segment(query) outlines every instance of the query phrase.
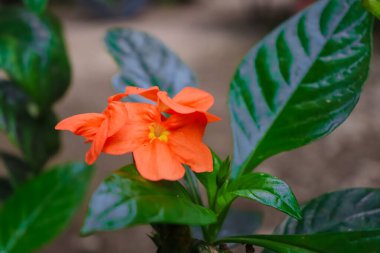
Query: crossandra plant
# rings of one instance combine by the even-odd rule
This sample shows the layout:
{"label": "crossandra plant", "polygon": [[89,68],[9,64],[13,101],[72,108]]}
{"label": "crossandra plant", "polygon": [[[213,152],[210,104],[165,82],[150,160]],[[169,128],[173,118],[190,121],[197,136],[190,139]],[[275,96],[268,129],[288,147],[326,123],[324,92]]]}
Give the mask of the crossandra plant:
{"label": "crossandra plant", "polygon": [[[92,197],[82,231],[84,235],[100,231],[113,230],[150,223],[154,231],[151,238],[157,246],[157,252],[173,253],[198,252],[230,252],[232,244],[247,244],[247,252],[254,250],[252,245],[264,247],[266,252],[293,253],[319,252],[348,253],[361,253],[380,252],[380,219],[378,208],[380,201],[380,189],[354,188],[323,194],[300,207],[291,189],[285,182],[269,174],[253,172],[260,163],[273,155],[303,146],[332,132],[349,116],[356,104],[368,75],[372,51],[374,15],[378,14],[379,2],[352,0],[320,0],[282,24],[267,36],[247,54],[237,69],[229,89],[229,104],[234,142],[234,156],[222,159],[201,141],[208,123],[217,122],[219,117],[208,112],[215,100],[212,95],[195,87],[197,82],[194,74],[178,57],[159,41],[148,34],[128,29],[117,28],[109,30],[105,40],[109,51],[120,67],[120,73],[114,77],[114,85],[120,93],[108,98],[109,105],[102,114],[92,113],[76,115],[60,122],[55,129],[70,131],[85,138],[91,145],[86,157],[87,163],[92,164],[102,152],[113,155],[133,154],[134,162],[112,173],[98,188]],[[290,217],[277,227],[273,235],[235,234],[224,236],[223,230],[226,219],[237,219],[239,215],[229,212],[231,204],[240,196],[277,209]],[[202,184],[207,194],[207,203],[202,202],[199,189]],[[202,236],[196,238],[191,229],[196,226],[201,228]],[[245,231],[253,231],[248,222]]]}
{"label": "crossandra plant", "polygon": [[[301,147],[331,133],[347,118],[357,103],[369,72],[372,52],[374,15],[378,15],[379,1],[341,0],[320,0],[282,24],[251,49],[238,67],[232,80],[229,92],[229,105],[234,143],[234,155],[222,159],[201,141],[208,123],[218,124],[219,117],[208,112],[215,100],[212,95],[196,87],[197,81],[193,72],[169,49],[150,35],[129,29],[116,28],[109,31],[105,40],[109,51],[121,68],[113,80],[118,93],[108,99],[108,107],[101,113],[89,113],[72,116],[56,124],[56,129],[70,131],[83,137],[90,146],[85,159],[88,164],[93,164],[102,152],[113,155],[133,154],[134,162],[114,172],[102,182],[91,198],[86,218],[81,233],[87,235],[101,231],[115,230],[142,224],[150,224],[153,230],[151,237],[160,253],[231,252],[234,244],[246,244],[246,252],[254,252],[254,246],[264,247],[266,252],[291,253],[380,253],[380,189],[354,188],[327,193],[308,202],[300,207],[290,187],[280,179],[265,173],[253,172],[262,161],[279,153]],[[272,235],[250,234],[252,217],[234,213],[229,208],[239,196],[274,208],[290,216],[277,227]],[[18,245],[19,249],[0,248],[0,252],[30,252],[34,249],[17,242],[19,233],[8,237],[11,244],[1,241],[4,236],[10,234],[10,230],[0,234],[0,246]],[[52,101],[35,92],[36,99],[43,108]],[[236,230],[230,225],[243,217],[247,223]],[[33,233],[43,236],[48,233],[40,226],[34,226]],[[207,197],[205,202],[200,195],[200,187],[204,187]],[[16,53],[21,49],[9,40]],[[199,227],[203,235],[197,235],[195,228]],[[236,232],[226,235],[226,230]]]}
{"label": "crossandra plant", "polygon": [[[109,105],[102,114],[93,113],[76,115],[60,122],[56,127],[82,136],[92,145],[86,156],[87,163],[92,164],[102,152],[113,155],[133,154],[134,162],[116,171],[103,182],[93,194],[82,231],[85,235],[100,231],[114,230],[141,224],[150,224],[154,230],[151,238],[157,246],[157,252],[173,253],[198,252],[231,252],[231,244],[247,244],[247,252],[253,252],[253,244],[265,248],[265,252],[294,253],[318,252],[322,253],[361,253],[380,252],[380,219],[378,208],[380,201],[380,189],[354,188],[328,193],[314,199],[300,207],[290,187],[280,179],[265,173],[252,172],[260,163],[273,155],[303,146],[332,132],[349,116],[356,104],[368,75],[372,51],[374,15],[378,15],[379,2],[352,0],[320,0],[282,24],[251,49],[236,70],[229,91],[229,104],[234,142],[234,156],[222,159],[201,141],[208,123],[217,122],[220,118],[208,112],[214,101],[213,95],[194,87],[198,83],[192,71],[164,45],[150,35],[129,29],[116,28],[109,31],[105,39],[108,49],[120,67],[120,73],[114,77],[114,85],[120,93],[108,98]],[[225,237],[223,231],[226,219],[238,219],[238,215],[229,212],[231,204],[240,196],[277,209],[290,216],[275,231],[273,235],[231,234]],[[202,235],[196,239],[191,229],[194,225],[201,227]],[[202,184],[207,194],[207,203],[203,202],[199,192]],[[248,222],[245,231],[253,231]]]}

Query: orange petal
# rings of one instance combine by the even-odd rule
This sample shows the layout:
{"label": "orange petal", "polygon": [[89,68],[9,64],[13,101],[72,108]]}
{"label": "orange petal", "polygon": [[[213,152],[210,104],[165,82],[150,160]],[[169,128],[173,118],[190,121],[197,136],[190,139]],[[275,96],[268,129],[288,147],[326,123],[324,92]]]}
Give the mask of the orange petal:
{"label": "orange petal", "polygon": [[207,119],[207,120],[209,123],[216,122],[221,120],[221,118],[213,114],[206,112],[205,111],[205,115]]}
{"label": "orange petal", "polygon": [[108,120],[104,120],[100,127],[99,128],[93,141],[89,151],[86,154],[86,159],[85,157],[86,162],[90,165],[93,164],[101,153],[104,145],[106,141],[108,133],[108,129],[109,125]]}
{"label": "orange petal", "polygon": [[55,128],[57,130],[67,130],[72,132],[77,135],[83,136],[84,137],[88,140],[92,140],[95,136],[98,129],[106,117],[102,114],[94,113],[85,113],[87,114],[83,114],[75,115],[71,117],[65,119],[58,123]]}
{"label": "orange petal", "polygon": [[201,141],[206,127],[207,121],[206,117],[200,113],[195,113],[188,115],[174,115],[170,117],[166,123],[169,131],[170,132],[168,146],[169,144],[170,149],[180,160],[183,164],[187,164],[194,171],[199,173],[202,172],[211,172],[213,169],[212,155],[208,147]]}
{"label": "orange petal", "polygon": [[211,108],[211,107],[214,103],[214,99],[212,95],[209,93],[199,89],[192,87],[185,87],[182,91],[177,94],[173,99],[174,102],[182,105],[196,109],[198,111],[206,111]]}
{"label": "orange petal", "polygon": [[160,89],[156,86],[147,89],[131,86],[127,86],[125,92],[120,94],[115,94],[117,95],[111,96],[108,100],[108,102],[117,101],[118,101],[127,96],[132,95],[139,95],[155,102],[157,101],[157,93],[159,90]]}
{"label": "orange petal", "polygon": [[185,170],[181,163],[178,159],[170,150],[167,144],[158,140],[156,140],[151,143],[142,146],[133,152],[134,157],[137,169],[142,177],[152,181],[165,180],[171,180],[173,181],[181,179],[185,175]]}
{"label": "orange petal", "polygon": [[125,103],[114,101],[112,102],[111,102],[107,108],[104,113],[108,119],[109,121],[109,125],[108,136],[112,136],[113,135],[119,130],[123,127],[128,119],[128,112]]}
{"label": "orange petal", "polygon": [[128,113],[128,118],[126,122],[120,130],[112,136],[108,138],[103,151],[106,153],[115,155],[124,154],[132,151],[136,149],[140,146],[149,141],[148,137],[149,133],[149,126],[154,122],[161,122],[161,115],[155,106],[149,104],[143,103],[125,103]]}
{"label": "orange petal", "polygon": [[183,114],[187,114],[191,113],[196,112],[196,109],[188,106],[177,103],[172,99],[168,96],[167,92],[161,91],[157,93],[158,99],[159,99],[158,106],[161,112],[162,111],[168,112],[172,111]]}

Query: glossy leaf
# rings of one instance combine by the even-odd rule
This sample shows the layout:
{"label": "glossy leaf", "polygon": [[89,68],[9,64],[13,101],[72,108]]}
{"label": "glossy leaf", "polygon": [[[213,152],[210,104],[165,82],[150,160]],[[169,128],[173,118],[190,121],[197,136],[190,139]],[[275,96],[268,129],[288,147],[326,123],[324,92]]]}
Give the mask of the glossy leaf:
{"label": "glossy leaf", "polygon": [[139,224],[160,223],[174,224],[195,225],[204,225],[212,223],[216,221],[216,216],[212,211],[197,204],[193,203],[190,196],[179,182],[162,181],[154,182],[143,179],[136,170],[134,165],[129,165],[115,172],[100,185],[92,197],[82,233],[86,234],[98,231],[109,230],[114,230]]}
{"label": "glossy leaf", "polygon": [[20,158],[11,154],[4,152],[0,152],[0,158],[3,162],[8,173],[9,179],[12,184],[12,186],[16,188],[26,182],[28,179],[32,174],[32,169]]}
{"label": "glossy leaf", "polygon": [[25,185],[17,190],[5,203],[0,212],[0,252],[13,253],[26,253],[33,252],[37,249],[57,236],[67,225],[80,204],[86,192],[90,179],[92,168],[80,163],[57,166],[29,182]]}
{"label": "glossy leaf", "polygon": [[371,55],[373,18],[364,8],[359,0],[321,0],[284,23],[265,38],[247,54],[238,68],[230,87],[229,100],[234,141],[234,176],[250,171],[265,159],[278,153],[299,147],[318,139],[330,133],[346,119],[358,101],[362,87],[367,77]]}
{"label": "glossy leaf", "polygon": [[70,67],[63,38],[62,29],[58,19],[47,13],[37,14],[22,8],[0,8],[0,69],[3,69],[11,80],[23,90],[38,106],[39,111],[46,111],[58,99],[62,97],[68,87],[70,80]]}
{"label": "glossy leaf", "polygon": [[24,3],[28,8],[37,13],[43,13],[41,12],[45,11],[48,1],[49,0],[23,0]]}
{"label": "glossy leaf", "polygon": [[380,252],[380,231],[363,231],[359,232],[326,233],[309,235],[257,235],[225,238],[217,242],[219,243],[232,243],[251,244],[267,248],[279,253],[373,253]]}
{"label": "glossy leaf", "polygon": [[230,183],[225,191],[218,196],[218,206],[222,208],[227,206],[238,197],[242,197],[257,201],[262,204],[275,208],[289,215],[298,219],[301,218],[300,208],[294,195],[289,186],[281,180],[268,174],[262,173],[250,173],[242,176]]}
{"label": "glossy leaf", "polygon": [[177,56],[159,40],[145,33],[129,29],[116,28],[108,31],[105,40],[108,50],[120,67],[120,73],[115,76],[113,80],[115,88],[120,92],[124,92],[126,86],[135,86],[145,88],[158,85],[162,90],[167,91],[170,95],[174,95],[187,86],[195,86],[197,82],[192,70]]}
{"label": "glossy leaf", "polygon": [[42,115],[34,115],[33,112],[30,101],[23,91],[22,91],[10,82],[0,80],[0,128],[5,131],[13,143],[21,149],[25,162],[35,171],[41,170],[42,168],[52,155],[56,154],[59,149],[59,132],[54,130],[54,126],[57,124],[57,120],[54,114],[50,111],[48,111]]}
{"label": "glossy leaf", "polygon": [[286,219],[276,230],[275,234],[307,234],[323,232],[339,232],[359,230],[370,230],[380,228],[380,189],[360,188],[354,188],[325,194],[312,200],[302,208],[303,219],[298,221],[293,219]]}

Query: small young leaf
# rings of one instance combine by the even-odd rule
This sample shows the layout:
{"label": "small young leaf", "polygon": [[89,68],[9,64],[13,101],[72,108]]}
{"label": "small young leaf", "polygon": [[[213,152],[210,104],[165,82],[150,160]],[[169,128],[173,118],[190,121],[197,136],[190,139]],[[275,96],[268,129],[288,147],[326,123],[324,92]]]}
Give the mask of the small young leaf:
{"label": "small young leaf", "polygon": [[297,201],[289,186],[284,182],[277,178],[265,173],[250,173],[242,176],[230,183],[224,193],[218,196],[218,206],[222,209],[227,206],[238,197],[242,197],[257,201],[262,204],[275,208],[295,218],[300,219],[301,217],[300,209]]}
{"label": "small young leaf", "polygon": [[72,217],[83,198],[90,180],[92,169],[84,164],[78,163],[55,166],[49,171],[30,181],[22,187],[17,190],[5,203],[3,207],[0,211],[0,252],[13,253],[24,253],[33,252],[51,240],[61,232],[66,226]]}
{"label": "small young leaf", "polygon": [[48,13],[37,14],[22,8],[0,8],[0,69],[4,70],[10,79],[30,97],[34,103],[38,105],[37,112],[49,110],[51,105],[57,100],[63,96],[69,85],[71,76],[69,63],[64,42],[61,25],[58,19],[52,15]]}
{"label": "small young leaf", "polygon": [[277,253],[368,253],[372,252],[375,253],[380,252],[380,230],[374,231],[366,231],[334,233],[325,233],[309,235],[257,235],[247,236],[231,237],[220,240],[216,243],[236,243],[257,245],[274,251]]}
{"label": "small young leaf", "polygon": [[211,207],[214,208],[215,200],[218,190],[227,179],[228,179],[230,170],[230,161],[229,157],[223,162],[220,158],[215,152],[211,150],[213,158],[213,172],[195,173],[198,179],[206,189],[210,208]]}
{"label": "small young leaf", "polygon": [[120,67],[120,73],[115,76],[113,80],[115,88],[120,92],[124,92],[126,86],[135,86],[144,88],[148,88],[152,86],[158,86],[163,90],[168,92],[172,96],[176,94],[187,86],[194,86],[198,83],[191,69],[186,65],[168,48],[160,41],[148,34],[130,29],[115,28],[108,31],[105,40],[108,50]]}
{"label": "small young leaf", "polygon": [[41,13],[45,11],[48,1],[49,0],[23,0],[24,3],[28,8],[37,13]]}
{"label": "small young leaf", "polygon": [[238,68],[230,87],[229,100],[234,141],[234,150],[233,173],[234,177],[252,170],[265,159],[278,153],[297,148],[320,138],[330,133],[344,121],[349,115],[358,101],[362,87],[368,75],[372,46],[372,38],[373,18],[364,8],[359,0],[320,0],[310,7],[292,18],[273,31],[248,53]]}
{"label": "small young leaf", "polygon": [[194,203],[187,192],[179,182],[162,181],[154,182],[146,180],[139,175],[134,165],[129,165],[115,172],[101,184],[92,197],[82,233],[87,234],[98,231],[113,230],[140,224],[159,223],[190,225],[204,225],[216,222],[216,215],[210,210]]}

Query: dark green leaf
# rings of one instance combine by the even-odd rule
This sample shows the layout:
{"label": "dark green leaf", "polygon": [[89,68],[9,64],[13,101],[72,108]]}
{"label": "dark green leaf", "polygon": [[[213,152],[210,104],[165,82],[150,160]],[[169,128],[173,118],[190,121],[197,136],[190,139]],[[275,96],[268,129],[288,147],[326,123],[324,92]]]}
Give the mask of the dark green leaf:
{"label": "dark green leaf", "polygon": [[37,13],[43,13],[41,12],[45,11],[48,1],[49,0],[23,0],[24,3],[28,8]]}
{"label": "dark green leaf", "polygon": [[70,80],[70,67],[67,56],[61,27],[59,20],[50,14],[46,13],[39,15],[25,9],[17,8],[0,8],[0,68],[4,70],[10,79],[27,93],[39,107],[39,111],[46,110],[58,99],[62,97],[68,87]]}
{"label": "dark green leaf", "polygon": [[281,180],[268,174],[262,173],[250,173],[242,176],[230,183],[225,191],[218,196],[217,202],[220,210],[230,205],[230,203],[238,197],[242,197],[257,201],[262,204],[275,208],[295,218],[301,218],[300,208],[294,195],[289,186]]}
{"label": "dark green leaf", "polygon": [[232,243],[251,244],[267,248],[279,253],[376,253],[380,252],[380,231],[363,231],[359,232],[327,233],[308,235],[258,235],[224,238],[217,243]]}
{"label": "dark green leaf", "polygon": [[291,219],[287,219],[275,230],[275,234],[311,234],[325,232],[342,232],[368,230],[374,230],[380,228],[380,189],[360,188],[354,188],[325,194],[312,200],[302,208],[303,219],[298,221]]}
{"label": "dark green leaf", "polygon": [[192,70],[186,65],[169,49],[160,41],[148,34],[130,29],[116,28],[118,29],[111,29],[107,34],[105,40],[108,50],[120,67],[120,73],[114,77],[114,85],[119,92],[124,92],[126,86],[135,86],[144,88],[148,88],[152,86],[159,86],[162,90],[167,91],[170,95],[174,95],[187,86],[195,86],[197,82]]}
{"label": "dark green leaf", "polygon": [[54,114],[50,111],[47,112],[41,115],[33,115],[30,109],[30,102],[24,93],[10,82],[0,80],[0,128],[6,131],[12,142],[14,142],[22,151],[24,160],[30,167],[36,171],[40,170],[52,155],[56,154],[59,149],[59,133],[53,129],[57,122],[57,120]]}
{"label": "dark green leaf", "polygon": [[52,239],[60,233],[66,226],[80,204],[84,196],[91,177],[92,168],[79,163],[56,166],[51,170],[30,181],[25,185],[17,190],[5,203],[0,213],[0,252],[13,253],[26,253],[33,252]]}
{"label": "dark green leaf", "polygon": [[3,201],[10,196],[12,192],[12,188],[11,184],[9,180],[5,178],[0,178],[0,208],[1,206],[1,202]]}
{"label": "dark green leaf", "polygon": [[25,183],[32,174],[31,168],[21,159],[11,154],[9,154],[5,152],[0,152],[0,158],[2,159],[6,169],[7,169],[8,174],[13,187],[17,187]]}
{"label": "dark green leaf", "polygon": [[359,230],[370,230],[380,228],[380,189],[357,188],[339,191],[326,194],[312,200],[302,208],[303,219],[298,221],[293,219],[286,219],[276,230],[275,234],[307,234],[323,232],[339,232]]}
{"label": "dark green leaf", "polygon": [[283,24],[270,34],[260,43],[249,52],[240,65],[231,84],[229,98],[235,149],[233,165],[234,176],[250,171],[261,162],[270,156],[305,145],[330,133],[346,119],[358,101],[362,87],[367,77],[371,55],[373,18],[363,7],[359,0],[321,0]]}
{"label": "dark green leaf", "polygon": [[154,182],[143,179],[137,172],[134,165],[130,165],[115,172],[103,182],[93,195],[82,232],[86,234],[97,231],[108,230],[114,230],[139,224],[160,223],[194,225],[203,225],[212,223],[216,221],[216,216],[212,211],[192,202],[190,197],[180,183],[165,181]]}

